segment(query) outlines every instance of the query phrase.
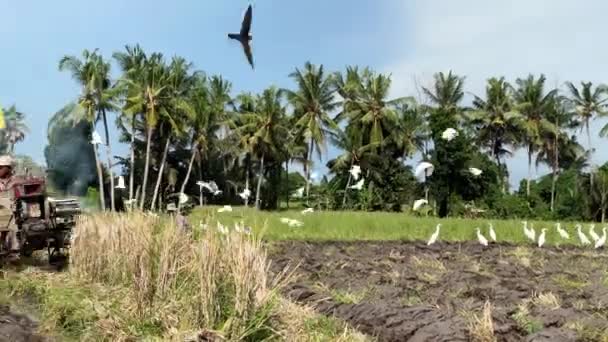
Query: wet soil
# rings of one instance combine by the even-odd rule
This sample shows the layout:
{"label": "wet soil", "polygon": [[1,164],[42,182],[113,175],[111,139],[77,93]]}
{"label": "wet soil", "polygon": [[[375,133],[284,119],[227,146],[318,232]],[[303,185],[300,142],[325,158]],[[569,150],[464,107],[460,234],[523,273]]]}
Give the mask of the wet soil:
{"label": "wet soil", "polygon": [[472,331],[481,327],[476,318],[481,318],[484,305],[488,301],[492,306],[491,314],[495,338],[500,341],[601,341],[608,338],[608,253],[574,247],[556,248],[540,248],[503,244],[484,247],[476,243],[438,243],[429,247],[422,243],[390,242],[285,242],[272,245],[270,250],[274,270],[278,271],[289,265],[298,266],[295,279],[285,290],[285,294],[297,302],[310,305],[323,314],[332,315],[344,320],[362,332],[380,341],[470,341]]}
{"label": "wet soil", "polygon": [[37,324],[34,320],[26,315],[16,313],[11,311],[9,307],[5,305],[0,305],[0,342],[38,342],[49,341],[36,333]]}

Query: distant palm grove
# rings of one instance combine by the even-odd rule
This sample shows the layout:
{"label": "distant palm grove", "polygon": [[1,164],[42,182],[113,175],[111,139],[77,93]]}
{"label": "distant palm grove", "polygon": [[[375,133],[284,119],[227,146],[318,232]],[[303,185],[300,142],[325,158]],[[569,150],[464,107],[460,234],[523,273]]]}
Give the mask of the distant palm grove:
{"label": "distant palm grove", "polygon": [[[589,165],[592,152],[589,125],[594,116],[604,116],[608,97],[605,87],[584,82],[567,82],[562,90],[549,87],[543,75],[525,75],[513,81],[498,77],[488,79],[485,93],[475,96],[471,106],[464,106],[465,78],[453,73],[436,73],[431,87],[420,87],[420,97],[389,98],[392,77],[364,68],[353,66],[340,71],[328,71],[321,65],[306,63],[287,75],[296,85],[291,89],[268,88],[258,94],[249,93],[233,94],[230,82],[217,75],[207,75],[182,58],[165,59],[161,53],[146,53],[138,46],[129,46],[106,59],[97,51],[84,51],[81,56],[66,56],[58,62],[58,70],[69,73],[82,90],[74,96],[74,102],[57,112],[48,124],[49,143],[45,150],[50,179],[57,190],[94,197],[104,210],[123,210],[128,204],[146,210],[164,210],[169,202],[177,203],[177,194],[185,193],[196,206],[202,192],[205,204],[245,204],[265,209],[314,207],[323,210],[411,211],[415,200],[428,198],[428,205],[415,212],[420,215],[581,219],[603,221],[608,207],[608,165]],[[509,190],[507,160],[518,148],[527,152],[529,176],[537,165],[546,164],[552,172],[540,178],[523,180],[518,189]],[[330,174],[314,181],[311,170],[330,145],[341,151],[338,157],[327,162]],[[109,136],[110,125],[117,125],[121,141],[130,144],[131,155],[114,157]],[[417,178],[408,160],[433,163],[434,171],[429,177]],[[349,171],[354,164],[360,166],[364,185],[360,190],[350,188],[356,183]],[[215,195],[199,189],[198,181],[215,181],[222,192]],[[111,79],[111,60],[120,68],[120,78]],[[113,174],[109,164],[121,164],[121,175]],[[448,127],[458,132],[452,140],[444,138]],[[127,188],[117,190],[118,176],[123,176]],[[245,200],[238,195],[245,189],[251,190],[251,198]],[[108,113],[118,113],[116,121],[110,123]],[[302,167],[303,175],[293,171],[294,164]],[[470,173],[470,167],[482,170],[481,174]]]}

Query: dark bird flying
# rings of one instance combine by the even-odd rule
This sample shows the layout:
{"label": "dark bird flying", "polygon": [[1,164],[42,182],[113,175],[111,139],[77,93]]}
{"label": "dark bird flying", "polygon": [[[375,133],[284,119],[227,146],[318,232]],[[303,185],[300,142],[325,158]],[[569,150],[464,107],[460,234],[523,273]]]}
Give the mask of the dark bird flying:
{"label": "dark bird flying", "polygon": [[245,14],[242,23],[240,33],[236,34],[232,33],[228,34],[228,38],[238,40],[241,44],[248,61],[253,70],[254,67],[253,58],[251,50],[250,42],[252,39],[250,32],[252,17],[252,7],[250,4]]}

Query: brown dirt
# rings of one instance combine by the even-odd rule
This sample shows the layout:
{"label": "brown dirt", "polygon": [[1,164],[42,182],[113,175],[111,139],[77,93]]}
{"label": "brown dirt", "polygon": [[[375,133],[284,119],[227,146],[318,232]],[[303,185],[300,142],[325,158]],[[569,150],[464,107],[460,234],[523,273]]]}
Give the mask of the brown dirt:
{"label": "brown dirt", "polygon": [[429,247],[422,243],[386,242],[326,242],[320,243],[284,242],[273,245],[271,254],[274,271],[299,264],[296,280],[287,287],[286,294],[295,301],[313,306],[317,311],[343,319],[361,331],[381,341],[469,341],[471,328],[476,317],[480,317],[485,301],[491,302],[494,334],[497,341],[595,341],[608,340],[608,254],[574,248],[548,248],[520,247],[504,244],[483,247],[475,243],[438,243]]}
{"label": "brown dirt", "polygon": [[47,340],[35,333],[37,325],[30,317],[12,312],[8,306],[0,305],[0,342],[42,342]]}

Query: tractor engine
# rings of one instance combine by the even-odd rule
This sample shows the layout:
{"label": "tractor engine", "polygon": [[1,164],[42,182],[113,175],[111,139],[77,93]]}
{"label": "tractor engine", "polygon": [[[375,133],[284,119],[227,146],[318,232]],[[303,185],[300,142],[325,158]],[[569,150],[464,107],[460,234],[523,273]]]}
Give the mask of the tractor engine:
{"label": "tractor engine", "polygon": [[66,256],[70,245],[72,231],[76,223],[76,217],[82,212],[77,199],[54,199],[47,196],[45,180],[41,178],[28,176],[30,177],[16,177],[13,186],[15,203],[14,216],[15,222],[18,227],[18,236],[21,246],[21,255],[30,256],[34,251],[47,249],[50,263]]}

